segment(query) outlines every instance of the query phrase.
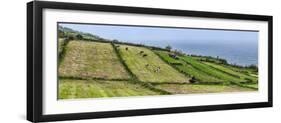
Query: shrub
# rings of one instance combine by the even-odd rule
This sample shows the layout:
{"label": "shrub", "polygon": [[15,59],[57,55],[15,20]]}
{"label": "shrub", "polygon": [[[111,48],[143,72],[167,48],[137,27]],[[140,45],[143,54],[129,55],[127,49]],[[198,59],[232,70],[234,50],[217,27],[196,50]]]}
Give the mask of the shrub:
{"label": "shrub", "polygon": [[254,70],[256,71],[254,72],[258,72],[258,66],[254,65],[251,65],[247,67]]}
{"label": "shrub", "polygon": [[182,65],[182,63],[171,63],[169,64],[176,65]]}
{"label": "shrub", "polygon": [[169,51],[173,48],[169,45],[164,48]]}
{"label": "shrub", "polygon": [[76,37],[76,39],[80,40],[84,38],[83,37],[81,34],[77,34]]}
{"label": "shrub", "polygon": [[68,36],[66,40],[74,40],[74,37],[72,36]]}
{"label": "shrub", "polygon": [[117,39],[115,39],[113,40],[111,41],[117,43],[119,42]]}
{"label": "shrub", "polygon": [[249,83],[253,82],[251,79],[247,78],[245,78],[246,82]]}
{"label": "shrub", "polygon": [[173,53],[179,56],[185,56],[186,54],[180,50],[174,50]]}
{"label": "shrub", "polygon": [[196,78],[193,76],[190,81],[190,83],[195,83],[196,82]]}
{"label": "shrub", "polygon": [[59,34],[58,34],[60,38],[64,38],[65,37],[65,33],[63,31],[59,30]]}

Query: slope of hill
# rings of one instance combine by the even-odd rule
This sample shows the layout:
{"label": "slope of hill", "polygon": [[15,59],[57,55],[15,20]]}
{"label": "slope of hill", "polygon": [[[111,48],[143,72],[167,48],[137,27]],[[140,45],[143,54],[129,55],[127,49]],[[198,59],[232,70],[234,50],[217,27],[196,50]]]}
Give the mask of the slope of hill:
{"label": "slope of hill", "polygon": [[65,56],[60,65],[59,69],[59,73],[60,77],[77,78],[86,78],[107,79],[129,79],[130,77],[129,75],[120,62],[110,43],[102,43],[92,42],[80,41],[72,40],[74,41],[70,41],[66,47],[66,51]]}
{"label": "slope of hill", "polygon": [[104,40],[98,36],[88,33],[82,32],[77,31],[70,28],[65,27],[61,26],[58,26],[58,33],[60,38],[73,37],[73,38],[77,36],[78,35],[82,36],[84,40]]}
{"label": "slope of hill", "polygon": [[140,81],[145,82],[149,82],[153,83],[154,82],[158,83],[158,82],[162,83],[167,82],[172,82],[189,83],[189,78],[185,76],[164,62],[156,55],[150,50],[146,48],[142,47],[138,47],[125,45],[118,45],[118,51],[128,67],[132,72]]}
{"label": "slope of hill", "polygon": [[249,67],[242,67],[230,65],[222,59],[218,59],[205,56],[191,56],[160,48],[137,44],[133,44],[103,39],[97,36],[86,37],[84,33],[65,28],[60,28],[64,35],[59,35],[58,45],[59,65],[58,71],[59,83],[58,99],[65,99],[90,98],[113,97],[144,96],[158,95],[177,94],[208,93],[229,92],[258,91],[258,80],[257,69]]}
{"label": "slope of hill", "polygon": [[180,71],[190,77],[195,77],[198,81],[203,82],[208,82],[213,83],[218,82],[222,82],[224,81],[220,79],[210,75],[199,69],[197,69],[191,65],[187,63],[182,60],[172,58],[169,56],[169,52],[163,51],[154,51],[156,54],[160,56],[160,58],[161,58],[169,64],[173,66]]}
{"label": "slope of hill", "polygon": [[138,84],[134,84],[127,81],[116,81],[96,80],[80,80],[66,79],[62,79],[60,80],[59,89],[60,87],[59,94],[59,99],[65,99],[86,98],[97,98],[112,97],[116,97],[137,96],[142,96],[157,95],[161,95],[161,93],[156,91],[153,91],[142,86]]}

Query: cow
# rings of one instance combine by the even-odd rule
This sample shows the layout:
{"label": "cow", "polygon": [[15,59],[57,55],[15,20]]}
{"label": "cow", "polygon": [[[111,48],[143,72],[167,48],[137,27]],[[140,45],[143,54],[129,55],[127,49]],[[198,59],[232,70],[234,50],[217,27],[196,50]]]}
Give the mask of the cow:
{"label": "cow", "polygon": [[143,54],[143,57],[146,57],[147,55],[148,54]]}

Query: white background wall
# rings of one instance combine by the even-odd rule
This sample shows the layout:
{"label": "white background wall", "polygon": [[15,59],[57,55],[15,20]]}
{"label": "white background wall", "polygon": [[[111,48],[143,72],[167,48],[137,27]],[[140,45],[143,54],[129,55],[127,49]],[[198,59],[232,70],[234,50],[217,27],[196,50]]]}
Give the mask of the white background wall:
{"label": "white background wall", "polygon": [[[71,121],[75,123],[89,123],[93,122],[104,123],[117,122],[128,123],[159,122],[163,123],[180,122],[213,123],[211,122],[220,123],[226,123],[253,122],[257,123],[272,122],[281,122],[281,97],[280,99],[281,91],[281,54],[281,43],[277,40],[281,40],[281,36],[276,35],[281,33],[281,28],[280,21],[281,23],[280,4],[278,0],[88,0],[100,4],[124,5],[129,6],[154,7],[161,8],[207,11],[237,13],[274,15],[274,76],[274,108],[249,109],[225,111],[218,111],[194,113],[171,114],[167,115],[140,116],[134,117],[113,118],[90,120]],[[26,3],[30,0],[2,0],[0,6],[0,13],[1,17],[0,22],[0,38],[0,86],[0,122],[3,123],[9,122],[14,123],[23,123],[28,122],[25,120],[26,104]],[[80,0],[83,1],[88,1],[86,0]]]}

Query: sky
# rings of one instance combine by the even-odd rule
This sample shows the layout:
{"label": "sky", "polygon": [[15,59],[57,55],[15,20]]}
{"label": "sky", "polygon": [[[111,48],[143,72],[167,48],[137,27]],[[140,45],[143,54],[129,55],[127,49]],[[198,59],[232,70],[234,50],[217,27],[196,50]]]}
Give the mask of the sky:
{"label": "sky", "polygon": [[147,27],[125,26],[100,25],[88,24],[74,24],[60,23],[59,26],[67,27],[78,31],[85,32],[100,36],[100,37],[113,40],[114,39],[131,42],[138,43],[142,41],[175,41],[179,43],[218,43],[239,44],[243,43],[246,44],[257,44],[258,40],[258,32],[247,31],[213,30],[202,29],[172,28]]}

